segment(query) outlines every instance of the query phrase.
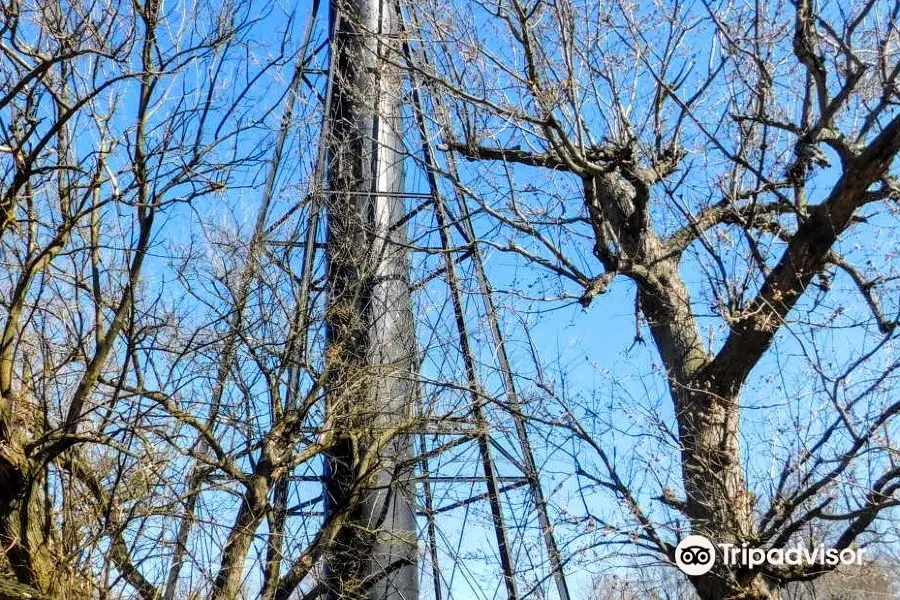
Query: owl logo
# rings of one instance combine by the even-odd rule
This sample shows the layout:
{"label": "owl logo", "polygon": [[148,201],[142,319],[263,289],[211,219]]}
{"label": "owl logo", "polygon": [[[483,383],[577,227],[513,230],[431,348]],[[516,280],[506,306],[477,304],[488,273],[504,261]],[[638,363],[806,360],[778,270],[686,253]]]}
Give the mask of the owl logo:
{"label": "owl logo", "polygon": [[712,542],[703,536],[697,535],[691,535],[682,540],[675,549],[675,561],[680,570],[689,576],[697,576],[705,574],[711,570],[715,561],[715,548]]}

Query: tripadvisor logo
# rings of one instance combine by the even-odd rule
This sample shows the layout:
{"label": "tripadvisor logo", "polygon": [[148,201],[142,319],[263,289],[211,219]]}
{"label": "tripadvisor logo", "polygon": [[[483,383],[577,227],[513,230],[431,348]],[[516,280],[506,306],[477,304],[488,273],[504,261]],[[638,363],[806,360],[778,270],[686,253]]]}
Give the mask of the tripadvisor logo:
{"label": "tripadvisor logo", "polygon": [[786,549],[764,549],[726,543],[715,544],[705,537],[698,535],[691,535],[682,540],[675,549],[675,561],[680,570],[690,576],[700,576],[710,571],[718,558],[723,565],[752,569],[763,564],[776,565],[812,565],[816,564],[831,566],[857,564],[861,564],[865,548],[853,549],[849,548],[841,550],[828,548],[821,544],[811,548],[801,547]]}

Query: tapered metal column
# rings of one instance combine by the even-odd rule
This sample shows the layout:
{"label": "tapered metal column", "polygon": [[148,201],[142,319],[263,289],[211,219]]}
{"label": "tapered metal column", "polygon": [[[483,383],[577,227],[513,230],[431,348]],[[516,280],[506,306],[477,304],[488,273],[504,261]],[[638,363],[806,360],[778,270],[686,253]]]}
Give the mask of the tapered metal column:
{"label": "tapered metal column", "polygon": [[332,598],[365,598],[371,600],[413,600],[418,597],[416,523],[408,471],[412,454],[411,436],[394,430],[413,415],[415,343],[411,305],[402,191],[402,160],[400,95],[401,75],[383,59],[395,52],[396,15],[390,3],[383,0],[331,0],[334,43],[332,95],[330,104],[328,188],[324,202],[328,227],[327,245],[329,294],[326,318],[328,327],[326,427],[334,428],[338,443],[329,456],[326,490],[330,518],[347,518],[327,562],[326,585]]}

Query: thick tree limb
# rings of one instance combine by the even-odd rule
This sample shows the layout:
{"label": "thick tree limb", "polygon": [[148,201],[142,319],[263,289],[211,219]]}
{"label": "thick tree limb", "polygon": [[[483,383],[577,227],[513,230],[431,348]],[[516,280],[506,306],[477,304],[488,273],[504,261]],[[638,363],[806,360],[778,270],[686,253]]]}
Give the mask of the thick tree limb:
{"label": "thick tree limb", "polygon": [[709,366],[707,373],[720,389],[735,393],[771,343],[787,315],[805,291],[813,277],[821,271],[833,244],[852,222],[853,213],[866,202],[868,188],[885,176],[900,147],[900,117],[895,117],[848,168],[823,203],[811,209],[809,218],[801,224],[778,263],[766,279],[759,293],[743,310],[743,316],[735,321],[731,332],[721,350]]}
{"label": "thick tree limb", "polygon": [[781,202],[757,203],[738,206],[729,199],[724,199],[702,211],[695,217],[691,217],[692,222],[673,233],[664,243],[666,254],[679,255],[692,243],[710,229],[721,224],[734,224],[744,226],[764,226],[771,221],[774,217],[795,212],[795,206]]}
{"label": "thick tree limb", "polygon": [[485,160],[500,161],[521,164],[536,167],[544,167],[567,171],[571,169],[554,151],[540,152],[532,152],[518,148],[491,147],[456,141],[449,141],[445,143],[448,150],[454,151],[471,160]]}

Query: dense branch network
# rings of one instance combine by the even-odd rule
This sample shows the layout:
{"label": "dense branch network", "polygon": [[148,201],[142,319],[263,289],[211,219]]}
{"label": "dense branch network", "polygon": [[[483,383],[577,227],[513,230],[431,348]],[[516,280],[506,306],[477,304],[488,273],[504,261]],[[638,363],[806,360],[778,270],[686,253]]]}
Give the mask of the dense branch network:
{"label": "dense branch network", "polygon": [[[874,217],[864,215],[899,200],[896,169],[900,140],[897,81],[897,9],[887,2],[866,1],[839,15],[800,1],[790,21],[774,17],[763,7],[723,10],[677,2],[667,15],[651,15],[639,7],[540,7],[516,1],[491,6],[471,3],[516,54],[423,13],[422,20],[470,50],[491,72],[467,81],[448,44],[435,63],[418,67],[434,94],[459,114],[458,123],[444,122],[444,147],[476,163],[502,163],[511,184],[507,195],[534,199],[527,212],[515,200],[502,207],[474,177],[465,183],[472,202],[511,233],[506,250],[583,288],[576,298],[586,307],[621,275],[637,286],[637,306],[650,330],[663,365],[674,406],[684,500],[668,492],[657,497],[690,520],[691,530],[719,539],[783,547],[811,523],[827,521],[841,528],[832,540],[841,549],[857,543],[883,512],[895,505],[898,480],[889,446],[882,449],[883,470],[873,478],[859,507],[842,514],[825,510],[836,500],[822,491],[851,471],[882,431],[894,431],[896,406],[883,404],[856,433],[844,413],[798,461],[787,456],[768,513],[749,489],[740,441],[741,399],[747,381],[789,327],[792,312],[814,288],[827,293],[831,267],[847,275],[882,339],[874,347],[889,348],[895,329],[894,306],[874,289],[894,279],[888,263],[885,276],[865,274],[840,248]],[[541,196],[530,183],[519,190],[515,179],[532,180],[533,169],[550,174],[546,180],[578,181],[580,213],[588,218],[596,267],[588,265],[572,241],[584,236],[562,207],[538,224]],[[693,581],[702,597],[777,597],[779,584],[808,572],[720,572]],[[572,431],[598,453],[607,475],[589,480],[614,492],[637,523],[639,534],[666,555],[670,552],[626,481],[582,426]],[[701,341],[695,289],[682,274],[698,252],[707,257],[717,278],[710,280],[724,332],[716,345]],[[707,71],[703,73],[682,45],[707,30],[723,50],[708,49]],[[824,448],[835,442],[849,442],[832,469],[825,469]],[[744,240],[745,258],[734,254],[734,238]],[[800,89],[787,100],[775,87]],[[735,257],[748,266],[734,269]]]}

